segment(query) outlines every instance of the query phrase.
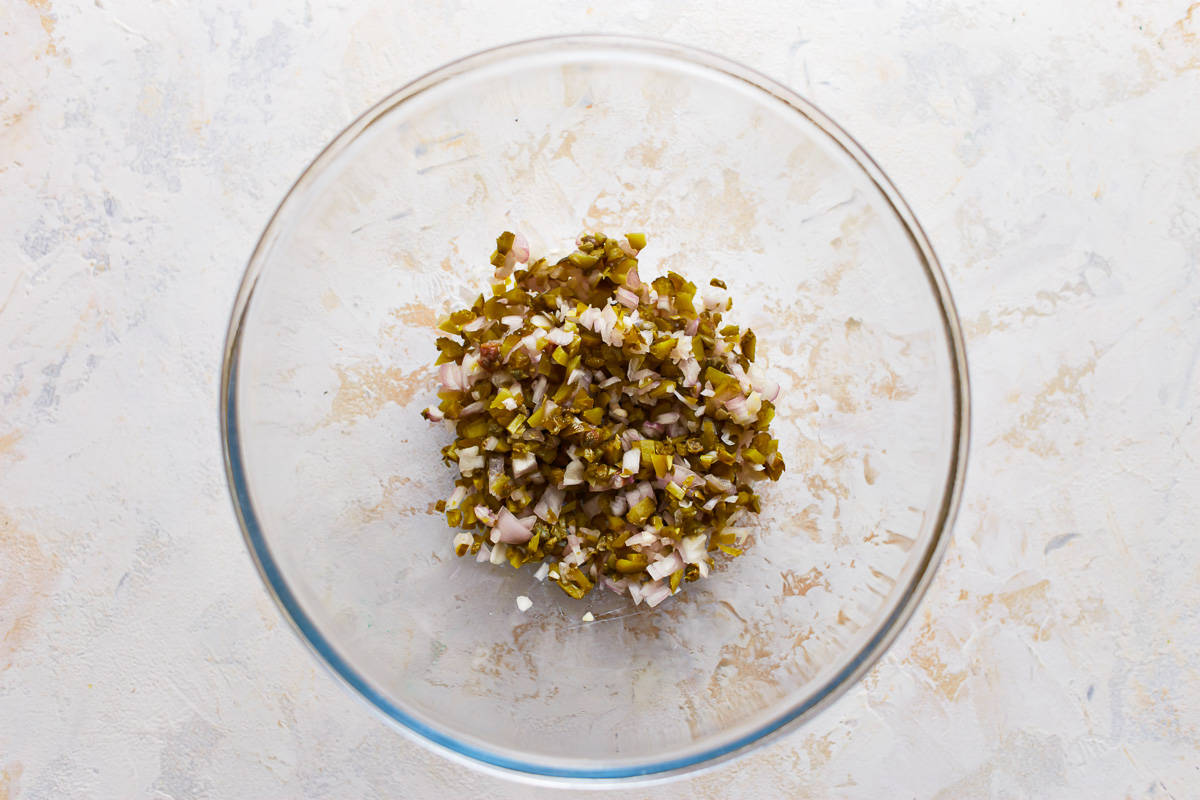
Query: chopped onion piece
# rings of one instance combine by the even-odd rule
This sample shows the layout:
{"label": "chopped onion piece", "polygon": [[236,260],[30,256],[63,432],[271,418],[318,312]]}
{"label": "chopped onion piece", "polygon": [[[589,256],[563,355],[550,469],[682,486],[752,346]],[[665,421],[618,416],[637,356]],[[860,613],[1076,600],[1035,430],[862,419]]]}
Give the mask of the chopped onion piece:
{"label": "chopped onion piece", "polygon": [[640,605],[643,599],[643,592],[641,584],[634,582],[629,582],[627,585],[628,592],[636,605]]}
{"label": "chopped onion piece", "polygon": [[658,540],[658,535],[652,530],[647,529],[634,534],[630,536],[626,539],[625,545],[629,547],[639,547],[652,544]]}
{"label": "chopped onion piece", "polygon": [[564,346],[570,345],[575,339],[575,335],[561,328],[556,328],[547,332],[547,340],[555,345]]}
{"label": "chopped onion piece", "polygon": [[678,552],[673,551],[671,554],[649,565],[646,570],[647,574],[656,581],[668,576],[680,569],[684,568],[684,563]]}
{"label": "chopped onion piece", "polygon": [[462,486],[457,486],[447,500],[447,509],[457,509],[461,504],[467,495],[467,489]]}
{"label": "chopped onion piece", "polygon": [[565,469],[562,485],[564,487],[580,484],[584,482],[584,464],[580,461],[572,460]]}
{"label": "chopped onion piece", "polygon": [[512,460],[513,478],[520,478],[535,471],[537,467],[537,459],[535,455],[531,453],[525,453],[512,456]]}
{"label": "chopped onion piece", "polygon": [[557,521],[565,496],[562,490],[553,486],[547,486],[538,502],[534,508],[535,515],[547,522],[552,524]]}
{"label": "chopped onion piece", "polygon": [[496,523],[496,516],[492,510],[486,505],[479,504],[474,506],[473,510],[477,519],[485,525],[493,527]]}
{"label": "chopped onion piece", "polygon": [[499,534],[499,541],[505,544],[523,544],[531,538],[533,532],[521,523],[507,508],[502,507],[499,511],[494,531]]}
{"label": "chopped onion piece", "polygon": [[529,260],[530,254],[530,249],[528,240],[524,235],[518,232],[514,236],[511,252],[515,257],[516,261],[520,263],[525,263]]}
{"label": "chopped onion piece", "polygon": [[458,451],[458,463],[461,474],[466,475],[474,471],[485,467],[485,458],[480,454],[479,447],[473,446]]}
{"label": "chopped onion piece", "polygon": [[654,583],[646,584],[643,588],[643,594],[642,598],[649,607],[655,607],[672,594],[671,590],[668,584],[657,579]]}
{"label": "chopped onion piece", "polygon": [[624,287],[618,287],[615,291],[615,295],[619,302],[624,306],[631,309],[636,309],[640,301],[638,295],[634,292]]}
{"label": "chopped onion piece", "polygon": [[706,536],[703,534],[696,534],[683,537],[680,541],[680,548],[679,552],[683,561],[689,564],[693,564],[700,563],[706,557],[707,549]]}
{"label": "chopped onion piece", "polygon": [[464,382],[463,377],[462,368],[460,364],[452,363],[445,363],[440,366],[439,371],[439,377],[444,389],[452,391],[461,391],[467,388]]}

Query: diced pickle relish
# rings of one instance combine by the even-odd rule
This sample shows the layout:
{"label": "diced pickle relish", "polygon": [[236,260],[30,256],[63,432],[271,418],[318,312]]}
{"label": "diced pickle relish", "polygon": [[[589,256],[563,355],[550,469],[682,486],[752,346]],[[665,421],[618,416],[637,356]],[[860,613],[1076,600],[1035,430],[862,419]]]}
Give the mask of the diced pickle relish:
{"label": "diced pickle relish", "polygon": [[780,388],[754,364],[757,349],[754,331],[721,321],[732,305],[725,283],[715,278],[702,290],[673,271],[647,282],[638,275],[638,254],[646,245],[645,234],[631,233],[620,239],[595,233],[579,238],[577,250],[556,262],[532,261],[524,237],[505,231],[489,261],[496,269],[490,293],[443,319],[437,343],[440,383],[439,404],[422,412],[427,419],[452,426],[457,438],[442,450],[444,463],[458,474],[452,495],[436,504],[451,527],[461,529],[452,542],[456,554],[514,567],[541,562],[535,577],[552,579],[566,594],[580,599],[599,584],[654,607],[684,583],[708,576],[716,557],[740,556],[745,533],[736,523],[761,507],[752,484],[765,477],[776,481],[786,467],[769,429]]}

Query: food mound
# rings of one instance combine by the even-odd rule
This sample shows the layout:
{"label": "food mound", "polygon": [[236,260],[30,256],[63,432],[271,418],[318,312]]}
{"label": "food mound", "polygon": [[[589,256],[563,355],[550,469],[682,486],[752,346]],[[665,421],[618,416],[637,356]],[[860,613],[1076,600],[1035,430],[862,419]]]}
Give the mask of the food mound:
{"label": "food mound", "polygon": [[581,598],[599,584],[654,607],[679,589],[681,582],[707,577],[718,555],[740,556],[745,534],[737,522],[760,509],[753,483],[762,478],[778,479],[785,467],[770,429],[780,388],[755,364],[756,334],[721,320],[732,305],[723,282],[715,279],[702,290],[673,271],[647,282],[638,275],[638,255],[647,242],[641,233],[613,239],[598,232],[579,238],[576,251],[554,262],[531,258],[525,237],[504,232],[490,261],[496,268],[491,294],[452,314],[439,326],[448,336],[438,338],[439,404],[422,412],[431,421],[452,423],[457,439],[442,450],[445,463],[458,473],[452,495],[436,505],[459,532],[452,541],[457,554],[514,567],[540,562],[534,577],[554,580],[570,597]]}

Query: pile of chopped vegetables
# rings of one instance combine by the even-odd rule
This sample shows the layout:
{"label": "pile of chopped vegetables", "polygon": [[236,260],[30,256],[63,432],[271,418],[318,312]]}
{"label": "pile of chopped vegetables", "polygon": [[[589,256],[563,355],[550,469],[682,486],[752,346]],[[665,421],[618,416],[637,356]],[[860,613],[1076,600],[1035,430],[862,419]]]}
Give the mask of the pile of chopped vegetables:
{"label": "pile of chopped vegetables", "polygon": [[731,306],[724,282],[715,279],[702,290],[673,271],[647,282],[639,276],[637,255],[646,244],[643,233],[614,239],[597,233],[580,237],[576,251],[554,263],[541,259],[529,264],[529,246],[523,237],[506,231],[497,240],[491,296],[452,313],[439,327],[450,336],[439,337],[440,403],[422,412],[429,421],[452,423],[457,439],[442,450],[446,464],[459,472],[452,495],[436,505],[459,532],[452,541],[457,555],[514,567],[540,562],[534,577],[554,580],[570,597],[581,598],[599,584],[654,607],[679,589],[680,583],[708,576],[715,555],[740,556],[745,531],[736,526],[742,514],[759,512],[759,499],[751,485],[760,478],[778,479],[785,466],[769,428],[780,387],[755,365],[756,335],[720,319]]}

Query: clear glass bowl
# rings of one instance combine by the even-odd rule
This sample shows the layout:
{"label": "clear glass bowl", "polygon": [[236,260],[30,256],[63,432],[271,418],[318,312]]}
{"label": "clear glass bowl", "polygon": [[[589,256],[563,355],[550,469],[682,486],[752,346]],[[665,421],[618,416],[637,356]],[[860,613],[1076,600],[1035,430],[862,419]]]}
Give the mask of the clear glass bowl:
{"label": "clear glass bowl", "polygon": [[[848,135],[801,97],[751,70],[707,53],[649,40],[581,36],[518,43],[456,61],[399,90],[355,121],[304,171],[265,229],[238,294],[225,352],[221,408],[228,481],[250,550],[286,617],[332,670],[400,728],[474,762],[536,776],[601,779],[661,776],[711,765],[796,727],[860,677],[892,641],[930,582],[959,497],[966,457],[968,388],[962,338],[942,272],[923,232],[889,180]],[[505,229],[525,232],[536,254],[563,254],[584,231],[646,231],[642,276],[673,268],[700,284],[717,275],[730,284],[734,320],[757,331],[760,357],[784,386],[775,427],[788,467],[780,482],[763,486],[763,508],[748,552],[653,610],[601,591],[578,602],[520,572],[453,556],[450,531],[432,505],[453,483],[438,454],[451,435],[418,416],[434,399],[435,320],[486,287],[495,236]],[[534,601],[525,614],[514,606],[518,594]]]}

